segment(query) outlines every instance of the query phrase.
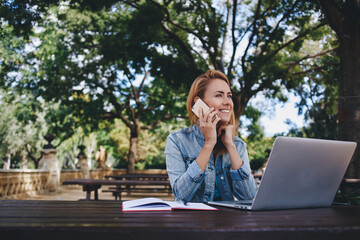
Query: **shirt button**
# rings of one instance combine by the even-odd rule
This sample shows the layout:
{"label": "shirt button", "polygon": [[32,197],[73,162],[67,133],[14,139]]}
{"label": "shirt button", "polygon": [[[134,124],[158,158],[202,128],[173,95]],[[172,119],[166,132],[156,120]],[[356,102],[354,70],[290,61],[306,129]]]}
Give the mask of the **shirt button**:
{"label": "shirt button", "polygon": [[224,177],[222,176],[219,178],[222,180],[224,180]]}

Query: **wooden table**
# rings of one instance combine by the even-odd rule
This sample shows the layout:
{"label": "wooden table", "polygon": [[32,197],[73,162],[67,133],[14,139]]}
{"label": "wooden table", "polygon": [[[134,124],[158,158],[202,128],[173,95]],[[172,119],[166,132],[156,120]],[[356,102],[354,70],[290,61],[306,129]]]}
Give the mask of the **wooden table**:
{"label": "wooden table", "polygon": [[176,210],[172,212],[151,212],[121,213],[121,202],[111,201],[35,201],[1,200],[0,205],[0,235],[3,239],[20,240],[35,239],[68,240],[75,239],[98,240],[104,239],[108,240],[119,239],[129,240],[134,239],[214,239],[218,240],[245,239],[273,239],[277,240],[286,239],[310,240],[315,239],[337,240],[356,239],[360,236],[360,207],[340,207],[309,209],[252,212],[218,207],[219,211],[204,211]]}
{"label": "wooden table", "polygon": [[83,187],[83,191],[86,191],[86,200],[90,200],[91,196],[91,192],[94,191],[94,200],[98,200],[98,189],[103,185],[112,186],[116,186],[117,188],[121,188],[121,186],[129,187],[130,186],[145,186],[143,185],[154,186],[162,186],[170,188],[170,184],[169,181],[161,180],[149,180],[145,181],[139,180],[113,180],[91,179],[73,179],[71,180],[67,180],[62,183],[65,185],[82,185]]}

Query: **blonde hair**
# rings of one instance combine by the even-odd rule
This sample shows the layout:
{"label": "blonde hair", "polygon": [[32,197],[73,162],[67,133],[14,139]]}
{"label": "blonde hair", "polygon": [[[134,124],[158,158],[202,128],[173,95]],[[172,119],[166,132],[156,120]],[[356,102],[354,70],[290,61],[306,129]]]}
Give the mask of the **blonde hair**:
{"label": "blonde hair", "polygon": [[[230,83],[226,75],[219,71],[215,70],[209,70],[196,78],[193,82],[188,95],[186,107],[187,107],[188,115],[191,124],[196,124],[198,121],[198,117],[193,113],[191,109],[195,103],[194,98],[199,97],[203,99],[206,90],[211,81],[217,80],[221,80],[225,81],[230,89]],[[214,148],[213,152],[216,157],[222,154],[227,152],[227,151],[220,138],[219,138]],[[229,124],[234,126],[235,122],[235,116],[232,110]],[[233,136],[235,136],[236,127],[234,128]]]}

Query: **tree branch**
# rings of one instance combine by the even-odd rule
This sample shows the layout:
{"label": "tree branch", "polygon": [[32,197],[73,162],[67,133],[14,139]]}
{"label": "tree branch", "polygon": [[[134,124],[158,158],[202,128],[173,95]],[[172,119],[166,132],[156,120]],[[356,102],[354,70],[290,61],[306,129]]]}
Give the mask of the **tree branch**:
{"label": "tree branch", "polygon": [[236,41],[235,34],[236,25],[237,7],[237,0],[234,0],[233,4],[232,19],[232,28],[231,30],[233,50],[232,53],[228,68],[227,73],[228,74],[230,74],[233,67],[235,57],[237,49],[237,47],[240,41]]}
{"label": "tree branch", "polygon": [[[226,6],[227,11],[227,15],[225,25],[225,29],[222,42],[221,49],[221,55],[220,60],[222,65],[223,65],[224,59],[224,55],[226,43],[226,39],[227,37],[229,24],[231,16],[230,11],[230,5],[229,0],[227,0],[227,4],[226,2],[227,8]],[[237,0],[234,0],[234,2],[237,2]]]}
{"label": "tree branch", "polygon": [[281,65],[288,65],[292,67],[293,66],[300,64],[300,62],[301,62],[307,59],[314,59],[319,57],[323,55],[333,51],[337,49],[337,47],[335,47],[333,48],[327,49],[314,55],[307,55],[297,61],[287,62],[286,62]]}
{"label": "tree branch", "polygon": [[[155,5],[159,7],[164,11],[165,15],[166,21],[177,28],[192,34],[195,35],[206,47],[206,43],[204,39],[193,31],[192,30],[178,24],[171,20],[170,14],[167,8],[164,6],[155,1],[151,0],[151,2]],[[162,26],[166,33],[173,39],[177,42],[179,43],[180,47],[184,50],[186,54],[193,64],[195,64],[195,61],[191,53],[191,50],[183,40],[177,35],[167,26],[166,22],[163,22]]]}
{"label": "tree branch", "polygon": [[270,43],[279,27],[281,22],[285,21],[289,16],[292,11],[293,11],[295,7],[298,3],[298,0],[294,2],[294,3],[277,23],[275,27],[271,33],[270,32],[269,37],[267,41],[266,41],[263,49],[265,49],[259,54],[262,55],[263,55],[264,52],[266,52],[267,47]]}
{"label": "tree branch", "polygon": [[135,8],[135,9],[139,9],[138,3],[137,5],[135,1],[129,1],[125,0],[123,1],[126,5],[127,4]]}
{"label": "tree branch", "polygon": [[39,158],[34,157],[32,154],[32,153],[28,147],[28,145],[29,144],[25,143],[25,149],[27,153],[27,155],[35,164],[36,168],[38,168],[38,164],[41,159],[43,157],[43,153],[42,151]]}
{"label": "tree branch", "polygon": [[249,39],[249,42],[246,48],[242,57],[241,63],[243,72],[244,73],[246,72],[245,59],[250,48],[252,44],[252,42],[257,33],[257,25],[256,23],[259,17],[259,15],[262,3],[262,0],[258,0],[256,11],[255,11],[253,23],[252,22],[253,29],[252,33]]}
{"label": "tree branch", "polygon": [[149,71],[147,71],[146,70],[145,75],[143,78],[141,83],[139,87],[139,90],[138,90],[140,94],[142,91],[142,89],[145,81],[149,74]]}
{"label": "tree branch", "polygon": [[108,87],[106,87],[102,85],[98,82],[94,82],[95,86],[96,86],[102,89],[106,95],[109,99],[109,101],[114,107],[116,111],[116,112],[121,113],[123,109],[123,106],[120,105],[112,91],[111,91],[112,89]]}
{"label": "tree branch", "polygon": [[290,45],[292,43],[302,38],[311,32],[327,24],[325,23],[320,23],[320,24],[311,29],[309,29],[286,43],[285,43],[277,49],[271,54],[269,55],[268,59],[270,59],[276,55],[279,52],[283,49]]}
{"label": "tree branch", "polygon": [[309,69],[305,71],[299,72],[295,72],[291,74],[294,76],[305,75],[305,74],[315,71],[323,69],[325,69],[330,66],[339,65],[339,63],[337,62],[335,63],[331,63],[321,66],[314,67]]}
{"label": "tree branch", "polygon": [[62,137],[57,145],[55,145],[55,148],[59,147],[65,140],[71,137],[74,133],[74,131],[71,131],[71,133],[68,133],[66,134]]}

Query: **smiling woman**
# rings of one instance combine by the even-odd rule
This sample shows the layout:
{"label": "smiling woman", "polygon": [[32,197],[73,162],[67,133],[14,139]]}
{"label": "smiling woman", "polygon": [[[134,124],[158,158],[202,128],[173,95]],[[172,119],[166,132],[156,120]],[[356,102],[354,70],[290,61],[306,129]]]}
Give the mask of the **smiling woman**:
{"label": "smiling woman", "polygon": [[[248,156],[245,143],[239,138],[235,136],[233,104],[229,81],[223,73],[214,70],[210,70],[195,79],[188,95],[187,106],[190,121],[193,126],[173,132],[168,137],[165,150],[167,169],[175,198],[185,202],[193,201],[198,202],[204,202],[216,200],[252,199],[256,191],[256,186],[255,181],[251,174]],[[201,99],[210,107],[207,110],[201,109],[198,116],[192,112],[193,105]]]}
{"label": "smiling woman", "polygon": [[[233,108],[232,94],[229,85],[224,81],[219,79],[215,79],[209,83],[202,99],[208,106],[213,108],[213,111],[219,118],[220,116],[219,125],[224,125],[230,122],[232,112]],[[197,101],[200,97],[196,95],[194,101]]]}

